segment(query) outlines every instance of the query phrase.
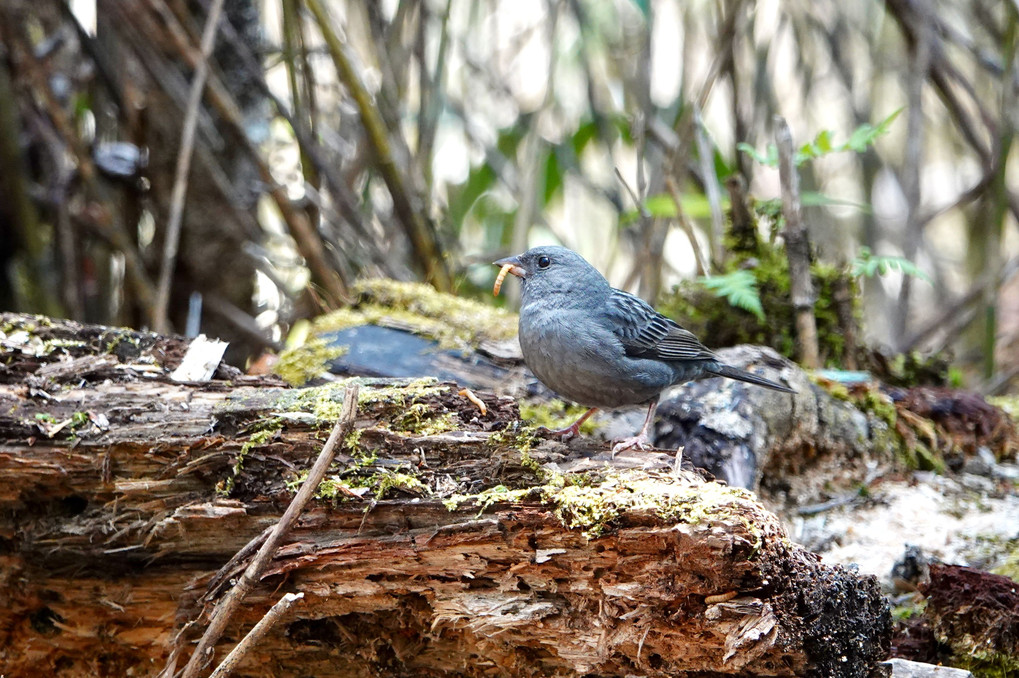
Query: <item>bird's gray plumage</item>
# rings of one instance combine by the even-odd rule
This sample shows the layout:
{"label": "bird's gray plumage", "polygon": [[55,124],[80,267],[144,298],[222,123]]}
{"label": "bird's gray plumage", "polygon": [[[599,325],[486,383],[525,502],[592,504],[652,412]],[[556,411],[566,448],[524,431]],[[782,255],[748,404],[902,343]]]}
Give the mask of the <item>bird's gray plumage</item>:
{"label": "bird's gray plumage", "polygon": [[610,408],[654,402],[663,390],[672,385],[703,377],[724,376],[791,393],[792,389],[725,364],[689,332],[639,298],[610,286],[606,279],[577,253],[562,247],[536,247],[520,255],[496,263],[511,263],[518,268],[512,271],[522,279],[523,290],[519,324],[519,338],[525,362],[541,381],[563,397],[589,407]]}

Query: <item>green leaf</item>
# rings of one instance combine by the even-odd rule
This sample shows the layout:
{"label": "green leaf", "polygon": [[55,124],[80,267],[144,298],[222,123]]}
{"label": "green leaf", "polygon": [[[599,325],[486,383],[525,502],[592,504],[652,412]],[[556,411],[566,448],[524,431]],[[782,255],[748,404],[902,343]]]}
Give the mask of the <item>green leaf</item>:
{"label": "green leaf", "polygon": [[464,219],[480,196],[490,189],[495,183],[496,175],[489,165],[485,164],[471,169],[466,182],[458,186],[450,187],[449,212],[450,218],[457,231],[461,229]]}
{"label": "green leaf", "polygon": [[[575,156],[580,157],[590,141],[596,138],[600,132],[598,124],[592,119],[581,124],[570,140]],[[611,143],[611,140],[606,140],[606,143]]]}
{"label": "green leaf", "polygon": [[560,163],[558,154],[555,148],[553,147],[546,150],[546,162],[544,176],[544,188],[542,196],[543,201],[541,205],[542,208],[546,207],[559,192],[562,187],[564,172]]}
{"label": "green leaf", "polygon": [[[832,142],[833,132],[826,130],[819,132],[812,141],[801,146],[794,155],[794,164],[798,167],[807,161],[822,157],[831,153],[847,151],[863,152],[879,137],[887,133],[892,123],[902,111],[901,107],[876,125],[866,123],[855,129],[845,143],[837,145]],[[777,147],[769,145],[767,154],[763,155],[747,143],[737,143],[737,149],[748,154],[751,158],[763,165],[777,167],[778,163]]]}
{"label": "green leaf", "polygon": [[[680,201],[684,214],[690,219],[704,219],[711,217],[711,208],[709,199],[702,193],[681,195]],[[650,196],[644,200],[644,206],[651,216],[657,218],[675,218],[677,214],[675,203],[671,195],[662,193]],[[626,225],[637,222],[641,216],[638,210],[633,209],[622,213],[620,217],[620,225]],[[729,209],[729,199],[724,195],[720,202],[720,207],[724,210]]]}
{"label": "green leaf", "polygon": [[921,269],[912,262],[902,257],[892,256],[874,256],[868,247],[862,247],[859,254],[853,261],[851,265],[852,275],[859,277],[873,277],[877,275],[886,275],[889,271],[894,270],[906,275],[918,278],[933,285],[931,278]]}
{"label": "green leaf", "polygon": [[745,153],[760,164],[773,167],[777,167],[778,163],[778,153],[776,145],[769,145],[767,155],[763,155],[752,146],[740,141],[737,145],[737,149]]}
{"label": "green leaf", "polygon": [[879,137],[887,133],[891,124],[903,109],[899,108],[875,126],[866,123],[857,128],[852,134],[847,142],[843,145],[842,149],[860,152],[864,151],[869,146]]}
{"label": "green leaf", "polygon": [[730,305],[747,311],[754,314],[759,320],[764,321],[765,317],[757,285],[757,279],[751,271],[745,270],[737,270],[727,274],[698,278],[698,282],[717,296],[726,299]]}

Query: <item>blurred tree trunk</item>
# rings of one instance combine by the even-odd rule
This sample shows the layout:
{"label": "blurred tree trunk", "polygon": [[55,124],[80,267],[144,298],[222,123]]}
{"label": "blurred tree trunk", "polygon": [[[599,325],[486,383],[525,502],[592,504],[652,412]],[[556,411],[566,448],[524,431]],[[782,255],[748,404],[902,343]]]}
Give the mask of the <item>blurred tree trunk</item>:
{"label": "blurred tree trunk", "polygon": [[[224,302],[252,315],[255,271],[252,260],[242,252],[243,242],[258,239],[258,232],[251,233],[258,196],[256,170],[242,144],[234,143],[233,132],[219,121],[209,107],[203,106],[200,116],[198,146],[189,177],[181,236],[168,313],[174,329],[184,332],[192,292],[203,294],[201,332],[230,341],[228,361],[238,364],[261,347],[222,314],[210,311],[209,298]],[[147,257],[148,271],[155,279],[163,246],[163,230],[167,220],[184,119],[183,104],[192,73],[168,39],[154,11],[163,0],[140,4],[131,0],[98,0],[99,38],[104,47],[120,46],[114,57],[116,72],[125,73],[124,83],[129,106],[126,129],[119,134],[149,151],[147,177],[151,186],[138,210],[150,210],[155,222],[155,236]],[[223,80],[247,120],[256,124],[268,118],[263,97],[229,41],[219,39],[212,61],[224,75]],[[256,44],[259,36],[259,15],[253,0],[226,0],[225,15],[248,44]],[[189,33],[194,47],[205,20],[202,3],[171,3],[179,14],[186,8],[192,15],[177,15]],[[129,320],[133,326],[145,325],[145,314],[136,305]],[[246,227],[235,217],[239,212],[251,215]],[[142,44],[154,53],[142,53]]]}

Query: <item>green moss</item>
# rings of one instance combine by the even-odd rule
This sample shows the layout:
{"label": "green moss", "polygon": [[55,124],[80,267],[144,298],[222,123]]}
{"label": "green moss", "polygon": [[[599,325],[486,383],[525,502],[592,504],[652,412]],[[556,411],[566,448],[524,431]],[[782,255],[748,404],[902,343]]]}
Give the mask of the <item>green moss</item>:
{"label": "green moss", "polygon": [[229,477],[217,482],[216,493],[222,496],[229,496],[235,487],[237,479],[242,472],[247,454],[254,448],[265,444],[274,438],[282,429],[283,421],[274,417],[257,422],[249,427],[249,438],[240,448]]}
{"label": "green moss", "polygon": [[434,435],[454,430],[456,430],[453,413],[436,413],[435,409],[425,402],[417,402],[402,409],[394,418],[390,426],[394,432],[405,433],[421,436]]}
{"label": "green moss", "polygon": [[[750,270],[755,277],[765,317],[762,321],[751,312],[732,307],[726,299],[715,295],[693,280],[684,282],[659,299],[659,309],[704,340],[711,349],[745,343],[771,346],[787,357],[795,358],[795,311],[791,304],[787,256],[784,249],[773,243],[761,243],[757,252],[737,251],[729,259],[720,274],[727,274],[739,270]],[[810,264],[816,299],[814,307],[821,358],[826,365],[837,366],[842,362],[845,350],[844,332],[839,323],[834,299],[836,286],[840,279],[849,279],[848,270],[815,260]],[[853,313],[858,325],[863,314],[859,294],[853,294]],[[731,252],[733,243],[727,244]]]}
{"label": "green moss", "polygon": [[[371,496],[376,500],[380,500],[397,490],[414,494],[428,495],[428,488],[415,475],[387,469],[382,469],[367,477],[355,475],[334,474],[323,478],[315,493],[316,498],[337,501],[351,501],[356,497]],[[296,492],[308,478],[308,472],[304,471],[285,484],[290,492]]]}
{"label": "green moss", "polygon": [[1005,559],[1004,563],[992,570],[993,573],[1008,577],[1019,584],[1019,546],[1013,543],[1013,549]]}
{"label": "green moss", "polygon": [[[577,405],[569,404],[557,399],[553,399],[546,402],[537,403],[533,402],[520,402],[520,417],[534,427],[544,427],[550,429],[560,429],[570,425],[586,412],[588,408]],[[589,435],[597,430],[598,424],[589,419],[580,426],[580,434]]]}
{"label": "green moss", "polygon": [[663,518],[689,524],[697,524],[711,520],[739,520],[754,538],[753,551],[760,549],[763,537],[758,527],[743,517],[737,509],[740,502],[753,499],[748,492],[716,483],[692,485],[670,476],[648,474],[637,470],[609,474],[598,481],[588,476],[577,482],[570,482],[561,474],[555,474],[553,482],[540,487],[512,490],[501,485],[473,495],[456,495],[445,501],[447,508],[454,510],[464,505],[475,504],[483,512],[496,502],[518,502],[535,495],[544,503],[553,505],[555,514],[566,527],[582,530],[586,537],[595,538],[609,528],[623,513],[631,511],[650,511]]}
{"label": "green moss", "polygon": [[956,652],[955,656],[956,662],[954,666],[971,671],[975,678],[1011,678],[1019,674],[1019,658],[1013,657],[1003,653],[988,650],[986,651],[975,651],[967,655]]}
{"label": "green moss", "polygon": [[495,503],[512,503],[524,501],[528,496],[540,491],[540,488],[511,489],[502,484],[486,489],[479,493],[470,495],[456,494],[443,500],[444,506],[450,511],[458,510],[462,506],[470,504],[476,505],[479,509],[478,514],[482,514]]}
{"label": "green moss", "polygon": [[308,381],[327,372],[329,363],[348,352],[350,347],[333,345],[319,337],[312,337],[302,345],[288,349],[282,352],[277,363],[274,368],[275,373],[293,386],[302,386]]}
{"label": "green moss", "polygon": [[903,622],[923,614],[927,606],[927,602],[924,598],[916,601],[911,601],[904,604],[895,606],[891,608],[891,615],[894,622]]}
{"label": "green moss", "polygon": [[362,384],[358,397],[358,409],[390,409],[395,411],[425,399],[437,397],[447,390],[449,386],[439,386],[434,378],[428,377],[414,380],[399,381],[383,386],[372,384],[373,380],[356,378],[333,382],[319,386],[297,389],[283,393],[277,402],[277,409],[289,412],[305,412],[313,415],[322,426],[331,425],[338,419],[342,411],[343,395],[347,385],[355,381]]}
{"label": "green moss", "polygon": [[1003,396],[997,396],[987,397],[986,401],[990,404],[999,408],[1007,414],[1019,425],[1019,395],[1005,395]]}
{"label": "green moss", "polygon": [[407,329],[436,341],[442,349],[468,350],[487,340],[499,341],[511,338],[516,334],[517,316],[507,311],[466,299],[438,292],[430,286],[419,283],[408,283],[385,279],[366,279],[355,284],[353,289],[360,301],[353,307],[341,309],[317,318],[312,325],[312,334],[321,334],[354,326],[369,324]]}
{"label": "green moss", "polygon": [[511,448],[523,453],[527,453],[536,445],[540,443],[541,439],[536,426],[523,425],[519,422],[514,422],[503,429],[492,433],[489,437],[487,443],[491,447],[496,449],[503,448]]}
{"label": "green moss", "polygon": [[816,383],[824,388],[835,398],[852,403],[868,416],[871,449],[878,453],[883,453],[896,458],[906,468],[916,470],[929,470],[942,473],[946,466],[941,450],[942,440],[934,423],[914,415],[907,412],[901,415],[892,399],[875,385],[860,385],[850,389],[842,384],[822,379],[814,379]]}

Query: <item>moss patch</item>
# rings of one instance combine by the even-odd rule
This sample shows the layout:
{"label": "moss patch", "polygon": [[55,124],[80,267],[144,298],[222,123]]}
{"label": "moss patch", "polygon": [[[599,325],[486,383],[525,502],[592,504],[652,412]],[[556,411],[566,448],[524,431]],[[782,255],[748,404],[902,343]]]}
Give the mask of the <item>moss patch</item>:
{"label": "moss patch", "polygon": [[348,352],[349,347],[333,345],[319,337],[311,337],[303,345],[283,351],[274,369],[276,373],[292,386],[302,386],[310,380],[321,375],[328,370],[329,363]]}
{"label": "moss patch", "polygon": [[[330,363],[347,352],[347,347],[334,345],[322,338],[324,334],[363,325],[375,325],[409,331],[435,341],[441,349],[468,352],[486,341],[505,341],[516,335],[517,315],[478,302],[438,292],[427,284],[401,282],[388,279],[365,279],[354,284],[353,291],[359,299],[353,306],[342,308],[314,319],[310,326],[291,336],[298,343],[282,353],[274,371],[292,385],[301,386],[311,379],[326,372]],[[302,336],[310,337],[302,342]]]}
{"label": "moss patch", "polygon": [[758,529],[741,515],[740,504],[754,500],[748,491],[715,483],[693,484],[673,476],[632,470],[610,473],[597,481],[589,476],[578,478],[556,474],[552,482],[540,487],[512,490],[501,485],[474,495],[456,495],[445,502],[450,510],[472,504],[478,506],[482,512],[495,503],[521,501],[532,496],[554,506],[555,514],[564,525],[572,529],[580,529],[588,539],[598,537],[626,512],[651,512],[665,519],[690,524],[697,524],[716,519],[742,522],[755,539],[753,551],[759,550],[763,538]]}
{"label": "moss patch", "polygon": [[[568,404],[556,398],[546,402],[520,402],[521,419],[527,421],[530,426],[552,429],[560,429],[570,425],[586,412],[588,408],[578,405]],[[580,426],[580,433],[587,436],[597,430],[598,424],[589,419]]]}
{"label": "moss patch", "polygon": [[216,493],[222,496],[229,496],[235,488],[237,479],[243,471],[245,459],[251,450],[266,443],[275,438],[283,426],[283,420],[273,418],[254,423],[249,429],[250,433],[248,440],[242,445],[232,468],[230,476],[218,482],[216,486]]}
{"label": "moss patch", "polygon": [[[423,496],[429,495],[428,488],[413,474],[387,469],[382,469],[372,474],[362,477],[354,475],[333,474],[323,478],[315,494],[315,498],[336,501],[347,501],[369,497],[379,501],[398,491]],[[293,492],[297,492],[307,479],[309,472],[305,471],[286,483],[287,489]]]}
{"label": "moss patch", "polygon": [[[725,298],[717,296],[695,281],[685,281],[659,299],[659,309],[705,341],[710,349],[746,343],[771,346],[787,357],[795,357],[795,311],[791,303],[788,260],[784,249],[773,243],[761,243],[755,252],[735,249],[727,237],[727,245],[733,253],[721,275],[741,270],[749,270],[756,280],[764,316],[763,320],[749,311],[733,307]],[[840,325],[835,300],[837,284],[849,277],[849,270],[814,260],[810,265],[816,298],[814,307],[820,354],[824,364],[835,366],[842,364],[846,349],[844,331]],[[852,310],[857,326],[862,318],[862,307],[859,294],[852,294]],[[856,281],[848,280],[850,287],[856,289]]]}
{"label": "moss patch", "polygon": [[429,377],[415,380],[392,380],[390,384],[383,386],[370,379],[353,378],[314,387],[305,388],[284,393],[277,401],[277,408],[286,412],[301,412],[311,414],[320,426],[332,425],[339,417],[342,410],[344,392],[347,385],[355,381],[362,384],[358,397],[358,407],[363,411],[368,411],[377,416],[389,412],[395,413],[408,407],[431,398],[436,398],[450,388],[444,385],[439,385],[436,379]]}

